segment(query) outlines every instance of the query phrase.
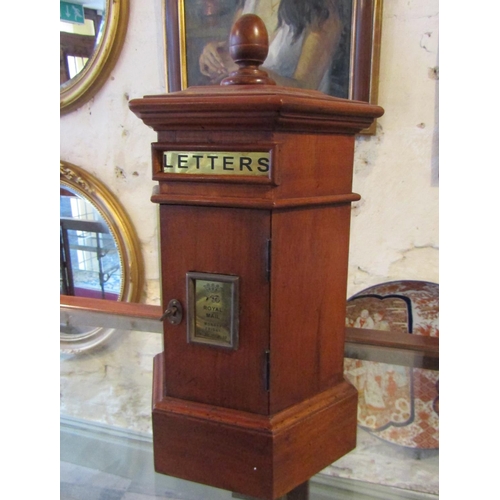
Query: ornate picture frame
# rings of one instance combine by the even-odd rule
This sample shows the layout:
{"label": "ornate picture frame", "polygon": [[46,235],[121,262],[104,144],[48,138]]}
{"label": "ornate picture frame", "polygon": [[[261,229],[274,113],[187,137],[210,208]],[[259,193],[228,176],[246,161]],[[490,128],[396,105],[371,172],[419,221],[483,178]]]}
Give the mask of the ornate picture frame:
{"label": "ornate picture frame", "polygon": [[[237,7],[243,2],[236,0],[163,0],[166,81],[168,93],[183,90],[189,86],[212,84],[207,78],[203,79],[199,67],[199,57],[203,43],[210,39],[219,40],[227,39],[234,20]],[[330,95],[377,104],[378,87],[382,8],[382,0],[339,0],[344,17],[348,15],[350,19],[350,26],[344,21],[343,40],[337,46],[335,56],[338,60],[332,63],[331,73],[341,74],[344,82],[335,85],[334,90],[324,91]],[[340,50],[344,51],[338,57],[337,53]]]}

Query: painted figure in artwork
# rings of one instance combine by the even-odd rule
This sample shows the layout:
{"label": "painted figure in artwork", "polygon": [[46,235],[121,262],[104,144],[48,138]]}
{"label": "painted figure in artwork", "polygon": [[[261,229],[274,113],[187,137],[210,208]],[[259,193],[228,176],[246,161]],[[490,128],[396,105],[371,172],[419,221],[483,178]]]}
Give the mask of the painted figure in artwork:
{"label": "painted figure in artwork", "polygon": [[[364,429],[381,439],[401,446],[431,450],[439,448],[439,372],[435,370],[362,359],[347,358],[344,359],[345,376],[358,389],[358,424]],[[433,283],[406,280],[383,283],[367,288],[349,299],[347,303],[346,318],[346,326],[386,331],[397,337],[402,335],[439,336],[439,286]],[[369,326],[371,318],[374,326]]]}
{"label": "painted figure in artwork", "polygon": [[360,315],[356,320],[353,327],[358,328],[373,329],[374,327],[374,321],[371,317],[368,310],[366,309],[365,309],[361,311]]}
{"label": "painted figure in artwork", "polygon": [[[262,67],[277,84],[287,86],[320,90],[326,93],[331,93],[331,72],[332,62],[339,48],[343,31],[350,27],[350,0],[279,0],[245,0],[240,2],[234,19],[250,12],[257,15],[265,22],[269,37],[269,54]],[[238,68],[229,55],[227,41],[213,41],[206,44],[199,59],[200,72],[210,79],[211,83],[217,83]]]}
{"label": "painted figure in artwork", "polygon": [[390,325],[388,321],[384,320],[384,316],[381,312],[377,312],[373,314],[374,324],[373,329],[378,330],[390,331]]}

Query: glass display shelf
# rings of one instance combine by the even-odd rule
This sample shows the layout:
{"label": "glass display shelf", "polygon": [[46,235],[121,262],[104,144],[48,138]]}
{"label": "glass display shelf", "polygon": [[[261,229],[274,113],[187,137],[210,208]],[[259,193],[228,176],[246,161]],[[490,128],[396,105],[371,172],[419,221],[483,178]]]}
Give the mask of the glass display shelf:
{"label": "glass display shelf", "polygon": [[[61,324],[66,340],[61,351],[61,499],[139,500],[168,499],[207,500],[245,498],[234,493],[154,473],[151,422],[151,402],[153,357],[162,350],[161,307],[89,299],[83,301],[61,296]],[[362,331],[346,327],[345,375],[359,390],[357,448],[309,480],[309,500],[338,499],[362,500],[375,499],[438,499],[439,454],[437,441],[439,353],[437,339],[392,338],[389,332]],[[106,335],[90,347],[67,349],[67,338],[73,331],[78,336],[105,330]]]}

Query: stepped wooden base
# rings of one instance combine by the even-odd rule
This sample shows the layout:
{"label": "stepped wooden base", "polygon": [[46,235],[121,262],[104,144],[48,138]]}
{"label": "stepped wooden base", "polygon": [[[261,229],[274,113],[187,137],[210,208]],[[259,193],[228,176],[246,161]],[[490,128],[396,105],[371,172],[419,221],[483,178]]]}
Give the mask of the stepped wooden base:
{"label": "stepped wooden base", "polygon": [[260,415],[167,397],[164,393],[163,353],[156,356],[154,362],[153,393],[153,435],[155,468],[157,472],[267,500],[273,500],[285,494],[354,448],[356,444],[357,391],[347,382],[343,382],[324,392],[274,415]]}

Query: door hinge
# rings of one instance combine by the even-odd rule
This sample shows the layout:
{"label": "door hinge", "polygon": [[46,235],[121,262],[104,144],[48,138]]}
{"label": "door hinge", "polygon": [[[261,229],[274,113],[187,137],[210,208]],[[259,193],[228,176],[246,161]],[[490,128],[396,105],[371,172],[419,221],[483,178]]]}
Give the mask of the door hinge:
{"label": "door hinge", "polygon": [[266,350],[264,354],[265,354],[264,359],[264,385],[265,391],[269,392],[270,390],[270,351]]}
{"label": "door hinge", "polygon": [[270,281],[271,273],[271,239],[268,239],[266,243],[266,257],[265,268],[266,278],[268,282]]}

